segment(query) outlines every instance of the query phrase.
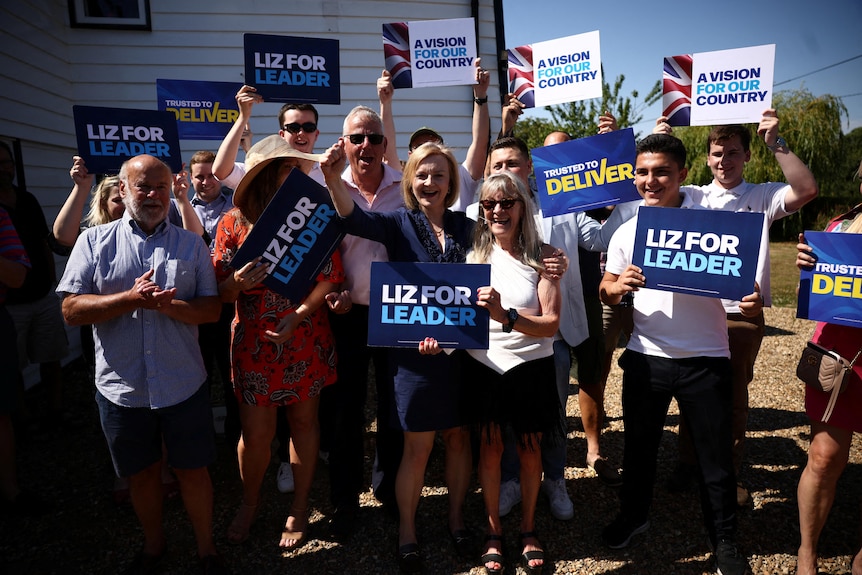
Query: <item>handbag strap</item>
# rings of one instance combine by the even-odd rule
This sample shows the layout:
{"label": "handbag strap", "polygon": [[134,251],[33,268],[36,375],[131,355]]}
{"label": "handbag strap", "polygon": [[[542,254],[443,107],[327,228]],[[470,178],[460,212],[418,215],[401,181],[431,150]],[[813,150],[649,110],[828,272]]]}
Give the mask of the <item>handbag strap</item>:
{"label": "handbag strap", "polygon": [[[844,385],[834,385],[830,397],[823,415],[820,422],[826,423],[830,419],[839,395],[843,389]],[[862,347],[855,355],[852,361],[846,366],[844,368],[845,373],[851,370],[862,352]]]}

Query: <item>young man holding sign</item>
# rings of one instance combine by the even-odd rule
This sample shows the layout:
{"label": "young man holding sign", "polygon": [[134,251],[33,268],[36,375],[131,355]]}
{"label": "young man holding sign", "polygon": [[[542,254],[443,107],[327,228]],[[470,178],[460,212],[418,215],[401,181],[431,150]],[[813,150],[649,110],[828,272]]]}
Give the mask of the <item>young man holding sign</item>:
{"label": "young man holding sign", "polygon": [[[647,530],[657,463],[656,459],[665,419],[671,398],[676,398],[682,416],[690,426],[703,484],[701,505],[719,573],[723,575],[744,575],[749,565],[736,548],[735,481],[731,450],[731,371],[724,310],[720,301],[716,299],[644,288],[645,280],[642,269],[632,264],[637,224],[636,217],[620,226],[610,243],[605,275],[600,286],[600,295],[604,303],[615,306],[627,293],[634,292],[634,330],[620,362],[624,372],[623,397],[625,440],[620,515],[601,533],[605,544],[614,549],[627,547],[633,536]],[[681,192],[680,185],[688,173],[685,167],[686,151],[681,141],[668,135],[651,135],[638,144],[635,171],[635,183],[645,206],[677,208],[697,208],[691,197]],[[758,292],[744,297],[738,306],[742,314],[750,318],[760,313],[763,301]]]}
{"label": "young man holding sign", "polygon": [[[782,170],[787,183],[772,183],[752,184],[743,179],[744,166],[751,158],[749,129],[741,125],[724,125],[713,128],[707,139],[707,163],[715,179],[707,186],[686,186],[694,202],[706,208],[727,211],[764,213],[766,218],[756,279],[762,289],[765,307],[771,305],[769,269],[769,252],[768,229],[773,222],[794,213],[817,196],[818,186],[811,171],[788,147],[784,139],[779,136],[779,120],[774,109],[767,109],[763,114],[757,132],[774,156]],[[733,412],[732,429],[734,445],[733,461],[737,474],[741,468],[748,413],[748,385],[754,378],[754,366],[764,333],[764,318],[762,313],[747,317],[742,314],[737,301],[722,300],[726,315],[732,370],[733,392]],[[683,423],[680,427],[680,461],[669,486],[673,489],[685,488],[693,474],[695,465],[687,428]],[[672,130],[665,117],[660,117],[653,132],[670,134]],[[739,485],[737,492],[737,503],[744,506],[749,500],[748,491]]]}

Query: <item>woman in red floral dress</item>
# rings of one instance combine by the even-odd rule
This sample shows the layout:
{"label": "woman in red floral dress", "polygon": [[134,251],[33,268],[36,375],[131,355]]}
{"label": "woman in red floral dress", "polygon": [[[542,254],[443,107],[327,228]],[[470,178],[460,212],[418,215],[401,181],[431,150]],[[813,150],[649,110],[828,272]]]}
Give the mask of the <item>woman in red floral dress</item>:
{"label": "woman in red floral dress", "polygon": [[277,135],[261,141],[248,152],[246,162],[247,172],[234,194],[235,209],[225,214],[218,228],[214,258],[222,301],[236,301],[236,314],[233,324],[231,355],[234,389],[239,402],[242,434],[237,451],[243,487],[243,502],[228,530],[228,541],[238,544],[246,541],[260,505],[260,487],[270,459],[271,444],[276,428],[277,407],[285,405],[292,436],[290,450],[295,482],[295,495],[278,545],[287,549],[298,547],[306,539],[308,519],[308,499],[319,447],[318,405],[322,388],[336,381],[335,346],[328,320],[325,295],[336,290],[344,275],[339,256],[336,252],[317,277],[317,281],[303,301],[297,304],[263,286],[261,282],[266,276],[267,265],[258,258],[238,269],[230,268],[229,263],[268,203],[293,167],[309,170],[312,162],[285,157],[287,146]]}

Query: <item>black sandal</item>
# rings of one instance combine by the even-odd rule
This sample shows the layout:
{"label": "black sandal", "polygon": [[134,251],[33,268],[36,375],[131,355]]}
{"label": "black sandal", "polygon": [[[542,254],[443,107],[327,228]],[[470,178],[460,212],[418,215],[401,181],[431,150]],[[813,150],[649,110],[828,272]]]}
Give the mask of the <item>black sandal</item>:
{"label": "black sandal", "polygon": [[[502,543],[502,536],[495,534],[488,534],[485,538],[485,543],[494,542],[500,542],[499,546],[501,553],[495,553],[487,552],[482,555],[480,560],[488,575],[502,575],[505,570],[504,559],[502,552],[503,548]],[[491,563],[494,562],[501,564],[499,569],[492,569],[487,567],[487,563]]]}
{"label": "black sandal", "polygon": [[423,564],[418,543],[409,543],[397,547],[397,560],[401,573],[408,575],[417,574],[422,572]]}
{"label": "black sandal", "polygon": [[[529,575],[540,575],[544,567],[544,560],[545,558],[544,550],[522,551],[521,558],[522,566]],[[519,538],[522,550],[525,547],[524,540],[530,538],[534,538],[537,542],[537,546],[542,546],[535,531],[521,532]],[[542,560],[543,562],[541,565],[531,566],[529,562],[535,560]]]}
{"label": "black sandal", "polygon": [[457,555],[463,558],[473,556],[474,550],[472,537],[469,531],[465,529],[460,529],[452,531],[449,531],[447,526],[447,530],[451,539]]}

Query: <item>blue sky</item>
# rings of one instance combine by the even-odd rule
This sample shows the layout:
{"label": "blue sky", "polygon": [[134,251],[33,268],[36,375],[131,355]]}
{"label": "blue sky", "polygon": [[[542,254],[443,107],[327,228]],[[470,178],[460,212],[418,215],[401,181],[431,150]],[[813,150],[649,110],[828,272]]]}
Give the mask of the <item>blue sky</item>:
{"label": "blue sky", "polygon": [[[729,49],[766,44],[776,44],[775,80],[776,90],[804,87],[816,95],[831,94],[842,97],[850,115],[841,122],[845,132],[862,125],[862,58],[825,70],[823,68],[862,54],[862,0],[732,0],[684,3],[665,0],[612,0],[608,2],[575,0],[503,0],[507,48],[600,29],[602,63],[608,80],[624,74],[626,78],[623,88],[627,94],[636,88],[642,95],[661,76],[663,56]],[[661,101],[644,112],[639,131],[648,130],[661,112]],[[528,115],[548,115],[537,109]],[[804,78],[778,84],[804,74]]]}

